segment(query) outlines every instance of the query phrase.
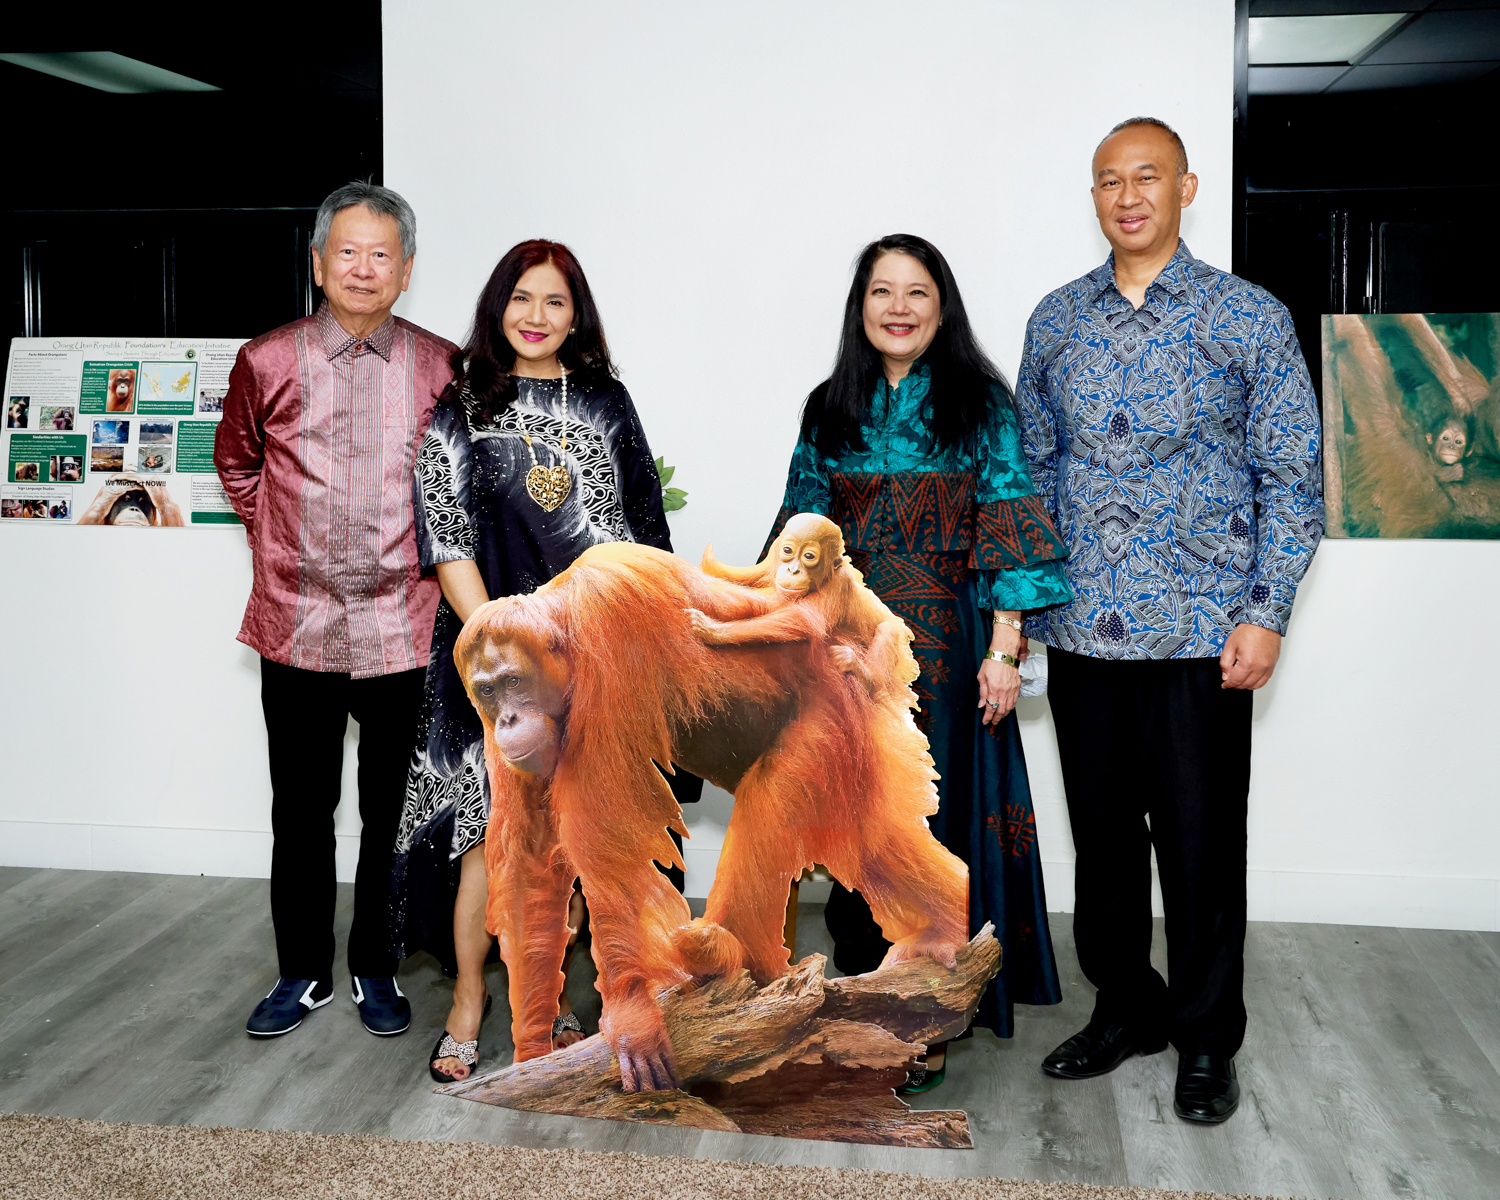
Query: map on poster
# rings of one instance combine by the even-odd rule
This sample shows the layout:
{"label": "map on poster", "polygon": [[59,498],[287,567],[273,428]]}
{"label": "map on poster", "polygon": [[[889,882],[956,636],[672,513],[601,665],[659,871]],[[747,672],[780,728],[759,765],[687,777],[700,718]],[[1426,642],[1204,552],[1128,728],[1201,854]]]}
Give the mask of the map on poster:
{"label": "map on poster", "polygon": [[5,380],[4,419],[0,424],[0,521],[39,520],[54,524],[183,527],[241,524],[220,486],[211,457],[231,368],[244,339],[17,338],[11,341]]}

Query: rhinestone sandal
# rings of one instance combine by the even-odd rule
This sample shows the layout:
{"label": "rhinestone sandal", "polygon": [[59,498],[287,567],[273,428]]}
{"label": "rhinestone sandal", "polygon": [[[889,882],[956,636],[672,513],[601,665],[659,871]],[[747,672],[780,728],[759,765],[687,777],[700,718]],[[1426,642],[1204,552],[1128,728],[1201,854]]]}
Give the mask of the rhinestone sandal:
{"label": "rhinestone sandal", "polygon": [[565,1030],[572,1030],[586,1035],[579,1019],[575,1013],[560,1014],[552,1023],[551,1035],[554,1040]]}
{"label": "rhinestone sandal", "polygon": [[[472,1078],[479,1058],[477,1037],[471,1041],[458,1042],[445,1028],[429,1056],[429,1073],[433,1080],[441,1084],[453,1084]],[[460,1063],[468,1068],[468,1073],[461,1079],[438,1070],[434,1064],[439,1058],[457,1058]],[[481,1018],[481,1023],[490,1011],[493,997],[487,996]]]}

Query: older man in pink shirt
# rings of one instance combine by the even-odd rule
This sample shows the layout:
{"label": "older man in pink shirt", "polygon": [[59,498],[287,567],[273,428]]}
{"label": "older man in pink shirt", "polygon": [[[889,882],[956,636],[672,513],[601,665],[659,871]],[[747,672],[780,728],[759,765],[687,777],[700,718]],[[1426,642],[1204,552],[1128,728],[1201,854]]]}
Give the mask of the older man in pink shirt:
{"label": "older man in pink shirt", "polygon": [[215,445],[215,464],[229,498],[246,525],[255,577],[238,639],[259,652],[272,788],[271,906],[281,977],[250,1016],[247,1032],[264,1038],[288,1032],[332,997],[335,890],[334,812],[339,802],[345,728],[350,715],[360,724],[358,783],[362,830],[348,951],[353,996],[367,1030],[382,1036],[404,1032],[411,1008],[397,986],[387,913],[390,863],[418,721],[439,587],[421,576],[410,501],[413,458],[436,399],[450,380],[453,345],[392,315],[392,306],[409,285],[415,253],[415,215],[400,195],[375,185],[355,182],[333,192],[319,209],[313,237],[314,276],[327,300],[317,312],[244,345],[233,370]]}

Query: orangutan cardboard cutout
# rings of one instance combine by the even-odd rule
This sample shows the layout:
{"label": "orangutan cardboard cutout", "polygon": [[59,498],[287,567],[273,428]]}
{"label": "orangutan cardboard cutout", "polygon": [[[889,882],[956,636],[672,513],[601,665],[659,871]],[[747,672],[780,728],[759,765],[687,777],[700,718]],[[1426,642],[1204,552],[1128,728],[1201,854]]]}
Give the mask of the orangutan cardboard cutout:
{"label": "orangutan cardboard cutout", "polygon": [[[803,514],[789,521],[762,563],[748,570],[723,567],[707,552],[701,570],[664,551],[625,542],[595,546],[536,593],[490,602],[471,616],[454,650],[460,674],[482,719],[493,809],[487,834],[488,924],[508,968],[516,1060],[510,1068],[441,1090],[512,1107],[812,1137],[944,1146],[969,1145],[963,1113],[913,1113],[891,1092],[923,1045],[964,1029],[998,963],[999,948],[987,930],[968,941],[967,868],[931,835],[924,818],[938,810],[932,758],[912,718],[918,669],[905,625],[869,590],[844,555],[839,528],[822,516]],[[791,968],[782,919],[792,882],[816,862],[865,896],[892,946],[880,970],[854,979],[823,980],[821,955]],[[736,802],[704,916],[698,920],[655,864],[683,865],[667,831],[688,832],[658,763],[679,765],[733,793]],[[577,878],[588,900],[603,1011],[599,1036],[552,1054],[551,1029],[563,980],[568,898]]]}

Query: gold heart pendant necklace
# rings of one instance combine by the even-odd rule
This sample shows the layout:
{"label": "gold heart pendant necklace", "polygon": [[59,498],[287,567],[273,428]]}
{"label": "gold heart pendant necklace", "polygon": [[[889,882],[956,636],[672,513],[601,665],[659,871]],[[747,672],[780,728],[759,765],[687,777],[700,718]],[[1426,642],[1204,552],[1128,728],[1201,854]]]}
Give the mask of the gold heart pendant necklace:
{"label": "gold heart pendant necklace", "polygon": [[[522,427],[523,437],[532,461],[532,466],[525,479],[526,490],[535,503],[548,513],[556,510],[571,492],[572,480],[568,468],[562,463],[546,466],[541,465],[536,456],[526,418],[518,406],[517,415]],[[561,393],[563,432],[559,450],[564,453],[567,448],[568,401],[567,394],[567,370],[562,368]]]}
{"label": "gold heart pendant necklace", "polygon": [[571,490],[571,478],[565,466],[559,464],[548,467],[533,465],[527,475],[525,483],[528,494],[544,511],[551,512],[559,507]]}

